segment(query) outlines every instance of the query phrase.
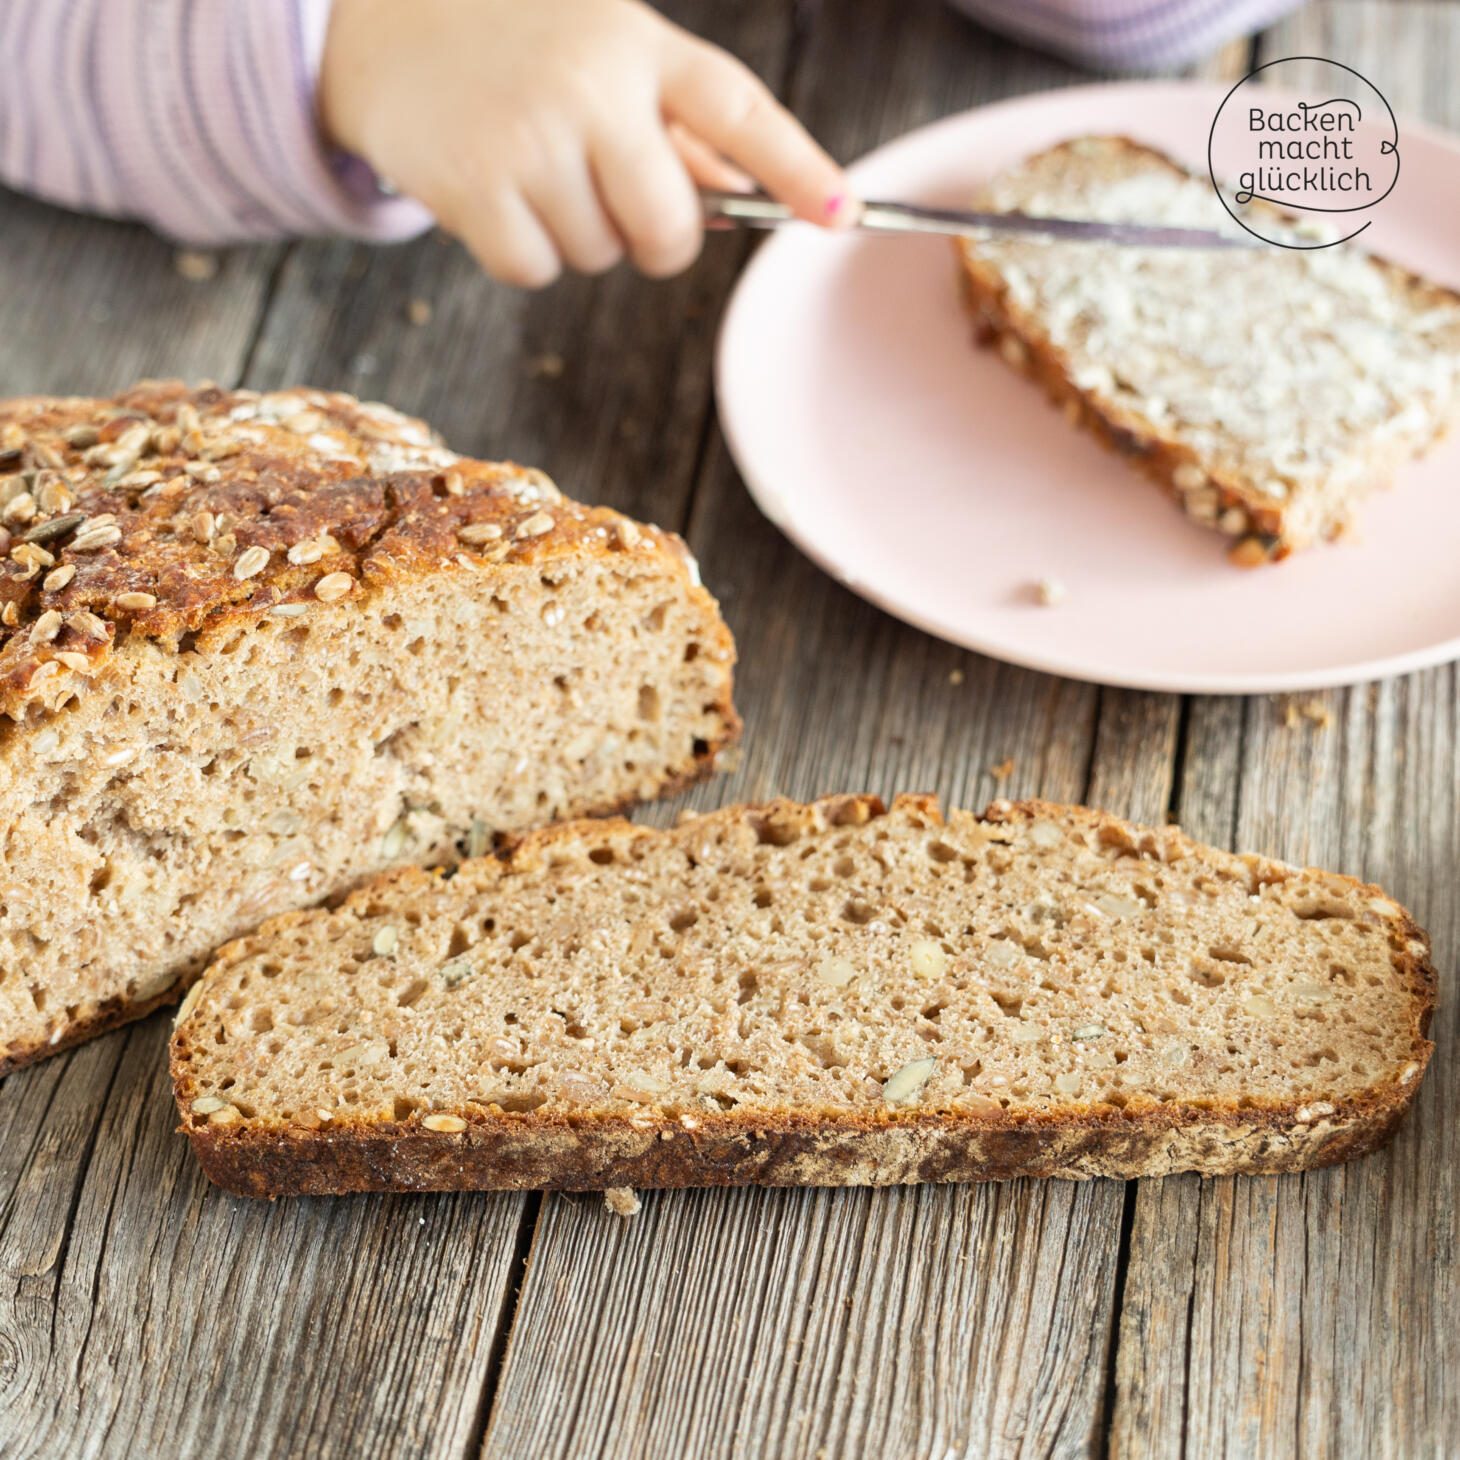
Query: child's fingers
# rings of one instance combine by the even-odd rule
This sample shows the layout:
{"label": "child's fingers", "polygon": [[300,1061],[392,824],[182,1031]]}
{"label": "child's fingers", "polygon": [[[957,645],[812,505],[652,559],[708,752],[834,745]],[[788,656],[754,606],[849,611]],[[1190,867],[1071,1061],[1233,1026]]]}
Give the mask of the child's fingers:
{"label": "child's fingers", "polygon": [[691,264],[699,252],[703,231],[702,212],[697,193],[662,124],[655,118],[633,131],[609,129],[596,140],[592,161],[600,192],[618,231],[627,243],[635,265],[644,273],[661,278],[681,271]]}
{"label": "child's fingers", "polygon": [[541,288],[553,282],[561,272],[561,259],[549,233],[523,196],[512,189],[475,196],[450,225],[489,274],[505,283],[529,289]]}
{"label": "child's fingers", "polygon": [[843,172],[750,70],[720,50],[696,44],[667,73],[663,98],[669,115],[731,162],[743,168],[769,192],[811,222],[834,224],[851,220],[855,210],[849,206],[849,188]]}
{"label": "child's fingers", "polygon": [[723,158],[720,154],[677,121],[668,125],[670,138],[692,178],[700,187],[725,191],[746,192],[754,189],[754,180]]}
{"label": "child's fingers", "polygon": [[612,269],[624,256],[624,244],[609,218],[600,199],[587,163],[584,158],[554,169],[538,183],[527,187],[527,200],[551,235],[558,251],[571,268],[584,274],[597,274]]}

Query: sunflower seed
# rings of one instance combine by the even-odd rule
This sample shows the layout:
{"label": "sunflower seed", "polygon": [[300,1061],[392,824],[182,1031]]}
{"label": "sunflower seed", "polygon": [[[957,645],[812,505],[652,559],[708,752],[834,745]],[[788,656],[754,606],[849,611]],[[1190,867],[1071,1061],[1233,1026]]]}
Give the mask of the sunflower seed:
{"label": "sunflower seed", "polygon": [[90,552],[114,545],[121,540],[122,534],[121,529],[114,525],[105,525],[97,527],[89,523],[76,536],[70,545],[73,552]]}
{"label": "sunflower seed", "polygon": [[74,512],[58,516],[32,526],[24,535],[24,540],[33,543],[44,543],[63,536],[86,520],[84,514]]}
{"label": "sunflower seed", "polygon": [[315,586],[315,595],[320,601],[331,602],[340,599],[354,591],[356,581],[346,572],[336,572],[323,576]]}
{"label": "sunflower seed", "polygon": [[146,592],[136,591],[130,591],[119,594],[115,601],[116,606],[126,611],[142,612],[155,608],[157,603],[155,595]]}
{"label": "sunflower seed", "polygon": [[236,580],[242,581],[258,575],[268,566],[270,555],[269,549],[256,545],[247,549],[239,556],[234,565],[233,576]]}
{"label": "sunflower seed", "polygon": [[276,616],[290,618],[302,616],[306,611],[307,605],[296,602],[275,604],[269,611]]}
{"label": "sunflower seed", "polygon": [[64,622],[63,616],[58,610],[50,609],[42,613],[33,625],[31,633],[31,641],[38,644],[53,641],[60,632]]}
{"label": "sunflower seed", "polygon": [[478,522],[465,525],[458,530],[457,536],[464,544],[477,545],[502,539],[503,529],[500,524],[489,522]]}
{"label": "sunflower seed", "polygon": [[106,625],[102,619],[87,610],[80,610],[71,614],[66,621],[71,630],[91,639],[103,640],[108,637]]}
{"label": "sunflower seed", "polygon": [[372,941],[372,950],[375,955],[381,957],[390,957],[395,953],[398,943],[398,931],[392,926],[387,926],[380,929],[375,935]]}
{"label": "sunflower seed", "polygon": [[8,501],[1,514],[6,521],[19,523],[31,521],[36,515],[37,505],[33,496],[29,491],[22,491]]}
{"label": "sunflower seed", "polygon": [[528,539],[544,535],[552,530],[555,524],[553,516],[549,512],[539,511],[518,524],[515,533],[517,539]]}
{"label": "sunflower seed", "polygon": [[918,1096],[931,1078],[936,1068],[936,1059],[926,1058],[908,1063],[893,1073],[883,1084],[883,1100],[890,1104],[904,1103]]}
{"label": "sunflower seed", "polygon": [[191,1108],[194,1113],[201,1115],[210,1115],[227,1107],[228,1102],[216,1096],[208,1095],[198,1097],[191,1102]]}
{"label": "sunflower seed", "polygon": [[74,564],[65,564],[49,573],[43,581],[42,588],[48,592],[58,592],[70,583],[76,576],[76,568]]}
{"label": "sunflower seed", "polygon": [[426,1129],[440,1133],[460,1133],[466,1129],[466,1121],[460,1117],[446,1114],[434,1114],[426,1116],[421,1123]]}
{"label": "sunflower seed", "polygon": [[55,659],[77,673],[89,673],[92,667],[90,659],[84,654],[74,651],[62,651],[55,654]]}
{"label": "sunflower seed", "polygon": [[294,544],[290,547],[286,555],[288,563],[295,565],[308,565],[319,561],[325,554],[324,545],[315,539]]}

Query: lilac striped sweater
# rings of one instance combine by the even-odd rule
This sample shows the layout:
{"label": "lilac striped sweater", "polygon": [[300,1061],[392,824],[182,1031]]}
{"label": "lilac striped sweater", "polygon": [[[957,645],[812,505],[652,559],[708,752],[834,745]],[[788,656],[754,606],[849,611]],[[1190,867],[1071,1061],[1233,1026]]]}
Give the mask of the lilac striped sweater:
{"label": "lilac striped sweater", "polygon": [[[383,190],[368,167],[331,149],[318,128],[314,97],[331,0],[0,0],[0,182],[70,208],[138,219],[183,242],[210,244],[302,234],[341,234],[383,241],[412,236],[432,222],[424,207]],[[954,0],[984,23],[1105,68],[1173,65],[1270,20],[1297,0]]]}

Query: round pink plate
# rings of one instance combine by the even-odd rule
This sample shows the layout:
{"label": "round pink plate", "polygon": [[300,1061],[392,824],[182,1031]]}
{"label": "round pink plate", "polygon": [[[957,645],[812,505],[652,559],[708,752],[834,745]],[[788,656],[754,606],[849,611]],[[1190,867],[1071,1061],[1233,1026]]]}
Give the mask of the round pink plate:
{"label": "round pink plate", "polygon": [[[1062,419],[1037,387],[973,344],[947,239],[830,236],[800,228],[782,231],[761,247],[737,287],[720,335],[717,374],[720,416],[731,450],[760,508],[815,561],[857,593],[922,630],[1013,663],[1089,681],[1174,692],[1253,693],[1326,687],[1402,673],[1460,657],[1460,436],[1449,438],[1363,507],[1355,534],[1270,567],[1244,571],[1226,562],[1226,539],[1188,523],[1146,478]],[[1197,82],[1091,86],[1020,98],[946,119],[872,152],[852,170],[862,195],[959,205],[986,176],[1037,149],[1080,133],[1128,133],[1204,168],[1209,124],[1228,87]],[[1460,286],[1460,141],[1400,120],[1401,177],[1364,237],[1371,248],[1452,286]],[[1044,607],[1034,591],[1041,579],[1062,585],[1063,601]]]}

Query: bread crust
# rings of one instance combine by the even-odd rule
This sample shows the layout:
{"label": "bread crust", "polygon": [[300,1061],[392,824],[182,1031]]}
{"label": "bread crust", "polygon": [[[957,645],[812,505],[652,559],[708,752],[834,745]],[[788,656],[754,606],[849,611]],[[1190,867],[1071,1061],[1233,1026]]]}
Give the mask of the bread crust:
{"label": "bread crust", "polygon": [[[1277,1173],[1321,1167],[1364,1155],[1387,1140],[1412,1102],[1434,1047],[1428,1036],[1437,985],[1428,937],[1405,910],[1392,903],[1389,946],[1411,997],[1410,1073],[1314,1111],[1297,1102],[1194,1104],[1134,1101],[1122,1108],[1073,1102],[1061,1109],[1018,1114],[824,1110],[625,1116],[612,1111],[464,1113],[466,1130],[444,1134],[407,1122],[336,1121],[326,1130],[244,1123],[220,1127],[196,1116],[185,1003],[172,1044],[171,1069],[182,1126],[209,1178],[232,1193],[255,1197],[399,1190],[560,1189],[750,1185],[871,1185],[1045,1177],[1141,1177],[1193,1170],[1208,1175]],[[1175,827],[1145,828],[1104,812],[1034,800],[997,800],[979,818],[994,824],[1063,816],[1110,843],[1171,861],[1208,850]],[[806,830],[866,822],[889,812],[875,795],[843,795],[805,804],[784,800],[715,811],[686,823],[692,828],[734,823]],[[605,823],[566,822],[528,834],[503,850],[484,875],[503,878],[544,858],[559,841],[664,835],[620,821]],[[403,867],[378,878],[357,896],[374,898],[420,889],[439,874]],[[939,827],[945,820],[933,796],[900,796],[891,810]],[[1305,869],[1306,874],[1357,896],[1388,899],[1378,887],[1344,875]],[[1257,879],[1293,871],[1262,857],[1243,858]],[[283,932],[306,914],[289,914],[260,929],[260,938]]]}
{"label": "bread crust", "polygon": [[[347,596],[446,572],[490,572],[499,565],[630,555],[653,558],[676,573],[712,607],[687,547],[677,535],[563,497],[546,475],[511,464],[473,461],[444,449],[425,423],[342,394],[303,389],[265,394],[167,382],[147,382],[111,399],[31,397],[0,402],[0,504],[8,513],[0,538],[0,715],[32,725],[107,678],[133,637],[174,651],[290,604],[307,604],[337,588]],[[733,642],[722,622],[719,647],[733,658]],[[51,634],[42,622],[49,613],[61,618]],[[54,588],[56,569],[75,570]],[[289,560],[301,548],[307,561]]]}
{"label": "bread crust", "polygon": [[[1109,449],[1128,459],[1189,515],[1193,515],[1187,493],[1177,484],[1178,472],[1199,468],[1216,497],[1215,506],[1202,519],[1210,527],[1229,514],[1242,518],[1230,556],[1236,565],[1248,567],[1281,561],[1312,538],[1294,527],[1292,505],[1273,500],[1258,484],[1210,467],[1171,429],[1073,383],[1069,358],[1051,341],[1037,314],[1014,303],[998,268],[980,254],[976,239],[955,239],[963,298],[974,320],[977,343],[998,349],[1006,364],[1030,376],[1073,425],[1085,429]],[[1370,257],[1370,264],[1420,305],[1460,305],[1460,295],[1382,258]],[[1099,145],[1188,177],[1193,174],[1164,153],[1127,137],[1098,138]],[[1404,444],[1373,456],[1367,464],[1372,485],[1379,486],[1412,453]],[[1290,222],[1292,217],[1270,203],[1258,202],[1253,207]],[[1062,143],[1030,158],[1030,164],[1067,150],[1072,144]],[[1342,519],[1324,523],[1325,534],[1335,537],[1348,524]],[[1441,435],[1449,423],[1441,423],[1434,435]]]}

